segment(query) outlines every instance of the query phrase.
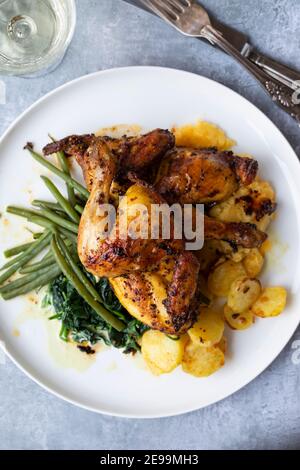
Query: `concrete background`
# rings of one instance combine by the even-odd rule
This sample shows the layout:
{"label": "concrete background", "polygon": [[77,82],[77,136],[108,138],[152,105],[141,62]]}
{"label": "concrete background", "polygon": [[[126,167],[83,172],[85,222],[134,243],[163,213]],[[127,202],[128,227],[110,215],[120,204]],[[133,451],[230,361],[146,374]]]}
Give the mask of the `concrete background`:
{"label": "concrete background", "polygon": [[[33,383],[9,361],[0,367],[0,449],[227,449],[300,449],[300,365],[293,358],[292,342],[300,338],[300,328],[295,336],[269,369],[249,385],[231,397],[209,408],[180,417],[146,421],[118,419],[94,414],[74,407],[52,396]],[[243,95],[265,112],[281,130],[300,155],[300,130],[291,118],[272,104],[257,83],[232,60],[219,51],[200,41],[185,38],[155,18],[130,6],[119,0],[77,0],[78,12],[78,22],[74,39],[62,64],[53,72],[41,78],[31,79],[0,77],[5,82],[7,90],[7,105],[0,105],[0,134],[27,107],[47,92],[68,81],[88,73],[117,66],[144,65],[159,65],[192,71],[219,81]],[[202,3],[224,21],[248,33],[254,43],[262,51],[300,69],[300,0],[203,0]]]}

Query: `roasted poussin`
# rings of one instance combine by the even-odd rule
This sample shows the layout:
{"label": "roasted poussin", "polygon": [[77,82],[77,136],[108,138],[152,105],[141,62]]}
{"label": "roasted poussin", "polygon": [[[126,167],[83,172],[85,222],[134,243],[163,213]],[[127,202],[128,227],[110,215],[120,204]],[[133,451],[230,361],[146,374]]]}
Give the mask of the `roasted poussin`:
{"label": "roasted poussin", "polygon": [[161,164],[157,179],[156,188],[161,195],[170,203],[178,202],[182,204],[191,203],[193,204],[202,203],[206,204],[224,200],[231,196],[238,188],[239,185],[248,185],[255,179],[258,168],[258,163],[254,159],[235,156],[232,152],[222,151],[215,149],[199,149],[177,148],[168,153]]}
{"label": "roasted poussin", "polygon": [[[257,173],[257,164],[254,160],[236,157],[227,152],[218,153],[214,150],[171,150],[174,146],[174,136],[169,132],[158,129],[141,137],[116,139],[92,135],[72,136],[45,147],[44,153],[49,154],[63,149],[68,155],[75,156],[83,172],[90,196],[82,215],[78,235],[78,253],[83,266],[96,277],[108,277],[117,296],[129,313],[150,327],[171,334],[183,334],[193,323],[198,306],[199,278],[200,263],[192,252],[185,251],[185,241],[174,237],[174,221],[171,217],[170,238],[152,238],[153,222],[147,219],[146,232],[134,237],[129,230],[133,226],[137,232],[143,216],[135,211],[137,205],[143,205],[150,215],[152,205],[166,203],[165,196],[169,202],[208,202],[222,200],[232,194],[240,184],[249,184]],[[204,216],[204,237],[229,242],[232,246],[259,247],[267,236],[250,223],[228,223]],[[100,210],[100,206],[110,202],[112,182],[118,178],[127,180],[126,199],[119,200],[116,218],[107,223],[107,213]],[[179,180],[180,192],[165,191],[167,174],[171,175],[176,168],[180,171],[186,169],[185,179],[189,175],[192,183],[189,192],[184,192],[184,187]],[[163,159],[160,171],[161,178],[155,187],[143,180],[153,167]],[[167,161],[184,151],[182,164],[171,162],[166,173],[162,173]],[[120,221],[126,219],[126,237],[122,236]]]}

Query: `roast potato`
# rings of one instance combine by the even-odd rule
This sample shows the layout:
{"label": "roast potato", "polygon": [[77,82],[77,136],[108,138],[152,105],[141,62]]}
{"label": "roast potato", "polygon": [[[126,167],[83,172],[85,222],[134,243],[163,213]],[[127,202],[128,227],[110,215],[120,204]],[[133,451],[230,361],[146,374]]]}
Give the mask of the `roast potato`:
{"label": "roast potato", "polygon": [[238,278],[231,284],[228,296],[227,304],[233,311],[238,312],[243,312],[249,309],[254,303],[258,298],[261,292],[261,285],[259,280],[246,277],[242,278]]}
{"label": "roast potato", "polygon": [[231,260],[227,260],[219,264],[213,269],[208,278],[208,288],[212,294],[218,297],[224,297],[228,295],[231,285],[236,279],[246,276],[246,271],[241,262],[237,263]]}
{"label": "roast potato", "polygon": [[186,345],[182,362],[183,371],[196,377],[207,377],[211,375],[221,368],[225,363],[225,353],[224,351],[226,347],[224,340],[219,344],[209,347],[203,347],[194,343],[195,342],[190,341]]}
{"label": "roast potato", "polygon": [[286,305],[287,295],[286,289],[282,287],[267,287],[263,289],[261,294],[257,300],[254,304],[251,309],[254,315],[264,318],[278,316],[284,309]]}
{"label": "roast potato", "polygon": [[255,321],[255,319],[254,315],[251,310],[247,310],[242,312],[237,312],[233,310],[226,304],[224,307],[224,317],[227,324],[228,324],[231,329],[236,330],[244,330],[252,326]]}
{"label": "roast potato", "polygon": [[244,267],[249,277],[253,278],[257,277],[260,273],[263,267],[264,262],[264,258],[260,251],[256,248],[251,248],[253,249],[250,249],[248,254],[244,257],[243,262]]}
{"label": "roast potato", "polygon": [[203,347],[210,347],[220,342],[222,338],[224,331],[224,321],[220,312],[216,309],[211,308],[207,307],[200,308],[199,316],[196,322],[191,329],[188,330],[188,334],[192,342]]}
{"label": "roast potato", "polygon": [[155,330],[149,330],[142,335],[141,347],[142,355],[148,367],[154,375],[159,375],[170,372],[176,368],[177,366],[181,364],[184,352],[184,348],[186,341],[186,337],[184,336],[174,339],[172,339],[163,333]]}

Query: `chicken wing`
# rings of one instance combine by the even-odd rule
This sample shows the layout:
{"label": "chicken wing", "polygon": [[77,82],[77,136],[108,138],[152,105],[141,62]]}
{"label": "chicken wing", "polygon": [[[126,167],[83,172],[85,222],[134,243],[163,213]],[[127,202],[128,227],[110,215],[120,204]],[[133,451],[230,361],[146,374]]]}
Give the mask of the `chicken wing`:
{"label": "chicken wing", "polygon": [[233,192],[237,190],[239,184],[246,185],[250,184],[255,178],[258,170],[258,164],[256,160],[248,158],[244,158],[236,156],[231,152],[218,151],[217,149],[193,149],[179,148],[170,152],[163,160],[160,169],[156,185],[156,189],[169,203],[180,202],[181,204],[190,203],[194,204],[199,203],[210,203],[227,199]]}
{"label": "chicken wing", "polygon": [[167,130],[157,129],[149,133],[138,137],[124,137],[120,139],[116,139],[106,136],[102,137],[98,137],[93,134],[79,136],[73,135],[56,142],[51,143],[44,147],[43,151],[45,155],[53,154],[59,151],[63,151],[69,156],[74,156],[83,170],[86,183],[90,192],[93,184],[93,175],[98,162],[102,157],[98,154],[101,143],[106,144],[112,155],[116,157],[117,165],[115,177],[122,178],[126,177],[127,172],[132,170],[146,178],[149,168],[153,169],[156,163],[159,162],[166,152],[173,148],[175,144],[175,139],[173,134]]}
{"label": "chicken wing", "polygon": [[249,223],[222,222],[207,216],[204,216],[204,239],[212,239],[226,241],[230,243],[233,247],[240,246],[246,248],[253,248],[260,247],[267,238],[267,234],[257,229],[256,225]]}

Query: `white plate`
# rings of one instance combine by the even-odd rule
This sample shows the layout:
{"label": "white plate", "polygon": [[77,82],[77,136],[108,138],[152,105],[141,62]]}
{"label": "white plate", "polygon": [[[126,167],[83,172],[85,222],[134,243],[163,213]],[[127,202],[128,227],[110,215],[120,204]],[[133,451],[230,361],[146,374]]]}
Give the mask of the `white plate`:
{"label": "white plate", "polygon": [[[143,418],[174,415],[204,407],[228,396],[250,382],[272,362],[290,339],[298,324],[300,308],[299,285],[299,239],[300,168],[296,155],[284,137],[268,118],[250,103],[229,89],[203,77],[176,70],[148,67],[133,67],[97,73],[72,82],[47,95],[28,110],[14,123],[2,138],[0,146],[0,189],[1,213],[7,204],[29,205],[30,199],[29,186],[35,197],[49,196],[37,176],[45,172],[21,149],[26,141],[33,141],[39,149],[46,143],[48,131],[59,138],[72,133],[90,133],[102,127],[117,124],[139,124],[146,129],[159,127],[168,128],[175,124],[191,123],[200,118],[216,123],[238,142],[237,151],[250,153],[260,162],[260,175],[271,181],[277,190],[279,209],[272,230],[273,238],[277,240],[264,275],[264,281],[273,285],[279,284],[288,287],[289,301],[285,312],[278,318],[257,321],[254,327],[244,332],[229,332],[229,354],[225,367],[208,379],[197,379],[182,372],[179,368],[174,373],[157,378],[150,375],[143,367],[141,361],[126,357],[115,350],[102,350],[89,368],[80,372],[67,366],[75,357],[63,354],[63,348],[52,332],[48,333],[47,320],[30,319],[29,311],[36,309],[26,300],[20,299],[0,304],[0,337],[5,343],[6,352],[31,378],[53,393],[73,403],[95,411],[118,416]],[[24,221],[9,217],[8,227],[5,217],[1,230],[1,251],[24,237]],[[16,336],[16,328],[20,334]]]}

